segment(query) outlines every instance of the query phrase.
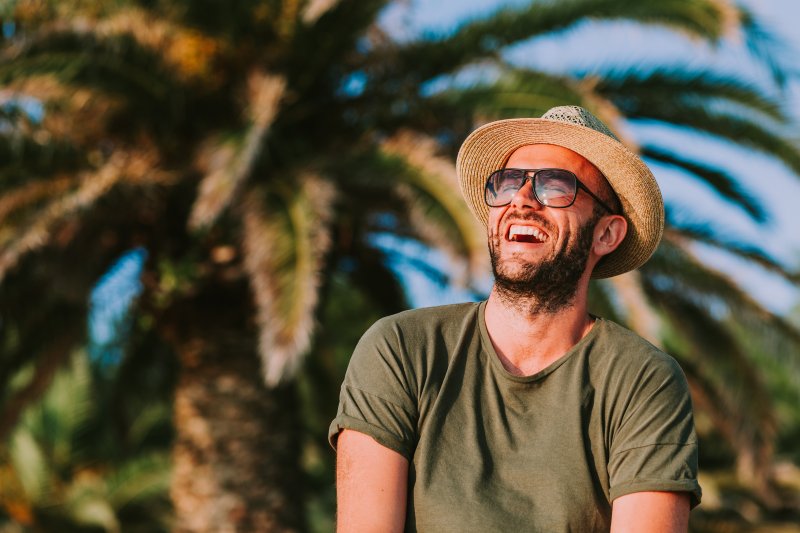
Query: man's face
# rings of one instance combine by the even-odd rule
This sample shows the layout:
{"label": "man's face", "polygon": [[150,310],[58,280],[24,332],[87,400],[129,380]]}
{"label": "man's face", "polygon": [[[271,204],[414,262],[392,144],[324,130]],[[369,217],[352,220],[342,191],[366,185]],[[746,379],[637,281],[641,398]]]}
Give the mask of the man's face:
{"label": "man's face", "polygon": [[[551,208],[543,206],[535,199],[530,179],[515,195],[509,205],[497,208],[490,208],[488,229],[490,254],[497,287],[507,294],[533,297],[542,311],[553,312],[571,303],[576,293],[578,282],[584,274],[588,279],[587,262],[592,248],[595,224],[603,213],[590,196],[579,192],[573,205],[566,208]],[[537,144],[524,146],[513,152],[505,167],[510,168],[538,169],[543,168],[560,168],[572,171],[587,187],[597,194],[603,186],[601,173],[583,157],[570,150],[554,145]]]}

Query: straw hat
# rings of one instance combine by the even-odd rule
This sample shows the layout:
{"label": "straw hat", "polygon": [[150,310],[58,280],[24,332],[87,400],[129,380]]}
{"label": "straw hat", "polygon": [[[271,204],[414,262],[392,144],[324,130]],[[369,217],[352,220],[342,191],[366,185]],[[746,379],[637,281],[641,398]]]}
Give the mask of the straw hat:
{"label": "straw hat", "polygon": [[596,166],[605,177],[619,198],[628,226],[627,235],[616,250],[602,259],[593,270],[592,278],[608,278],[637,268],[647,261],[655,250],[662,236],[664,225],[664,205],[659,187],[651,171],[639,157],[626,148],[604,124],[587,110],[577,106],[563,106],[550,109],[540,118],[525,118],[501,120],[484,125],[470,134],[461,146],[456,165],[461,190],[472,212],[485,226],[488,222],[489,207],[484,202],[484,187],[489,174],[503,167],[512,153],[521,146],[532,144],[553,144],[569,149],[579,154]]}

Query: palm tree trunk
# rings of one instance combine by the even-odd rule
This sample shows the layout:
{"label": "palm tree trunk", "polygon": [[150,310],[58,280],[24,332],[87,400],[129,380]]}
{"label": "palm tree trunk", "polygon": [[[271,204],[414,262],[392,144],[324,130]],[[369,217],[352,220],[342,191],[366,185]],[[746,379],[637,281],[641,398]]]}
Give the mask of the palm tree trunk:
{"label": "palm tree trunk", "polygon": [[209,290],[172,309],[169,332],[180,361],[179,379],[176,387],[174,417],[176,436],[173,454],[174,466],[171,494],[176,516],[175,530],[182,532],[280,531],[291,532],[304,530],[303,500],[301,496],[302,478],[299,467],[300,420],[295,389],[291,384],[269,389],[264,384],[256,351],[256,332],[253,325],[250,297],[244,285],[233,287],[228,284]]}

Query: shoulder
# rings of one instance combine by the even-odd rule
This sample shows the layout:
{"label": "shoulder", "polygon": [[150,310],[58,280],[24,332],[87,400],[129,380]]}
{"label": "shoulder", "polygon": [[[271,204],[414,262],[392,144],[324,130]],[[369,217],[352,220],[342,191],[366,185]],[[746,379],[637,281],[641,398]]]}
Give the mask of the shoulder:
{"label": "shoulder", "polygon": [[433,367],[447,360],[448,349],[464,331],[470,329],[469,323],[478,317],[479,303],[467,303],[411,310],[382,318],[365,332],[355,349],[349,363],[346,383],[368,390],[380,389],[384,398],[397,396],[395,392],[387,393],[384,389],[398,385],[397,389],[416,398]]}
{"label": "shoulder", "polygon": [[479,315],[480,303],[461,303],[406,311],[380,319],[364,334],[358,344],[351,360],[369,359],[373,360],[377,357],[385,361],[392,360],[394,365],[410,369],[414,369],[426,375],[437,365],[446,364],[456,347],[464,343],[464,339],[479,337]]}
{"label": "shoulder", "polygon": [[421,308],[413,309],[400,312],[380,319],[379,322],[386,322],[402,324],[417,323],[421,321],[450,322],[460,319],[477,312],[480,302],[467,302],[453,304]]}
{"label": "shoulder", "polygon": [[649,398],[656,396],[666,398],[670,401],[681,401],[688,396],[688,385],[685,375],[678,362],[671,356],[627,328],[608,320],[602,320],[599,325],[601,326],[589,356],[590,372],[597,386],[613,396]]}
{"label": "shoulder", "polygon": [[610,320],[600,318],[598,321],[599,331],[593,347],[601,354],[600,360],[608,365],[638,368],[642,366],[654,366],[667,370],[680,372],[680,367],[674,358],[634,332]]}
{"label": "shoulder", "polygon": [[459,330],[473,321],[477,324],[478,310],[481,303],[469,302],[408,310],[382,318],[375,323],[364,336],[373,335],[385,336],[392,334],[402,337],[424,337],[434,334],[439,334],[452,330]]}

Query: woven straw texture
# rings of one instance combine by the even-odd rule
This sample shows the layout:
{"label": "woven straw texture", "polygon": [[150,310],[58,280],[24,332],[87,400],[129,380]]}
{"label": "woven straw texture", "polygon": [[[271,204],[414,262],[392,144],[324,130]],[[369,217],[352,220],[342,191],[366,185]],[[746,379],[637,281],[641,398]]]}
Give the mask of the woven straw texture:
{"label": "woven straw texture", "polygon": [[653,174],[641,159],[621,144],[601,121],[582,108],[574,106],[566,106],[552,109],[541,118],[508,119],[489,123],[473,131],[463,143],[458,155],[456,167],[462,192],[472,212],[485,226],[488,222],[489,207],[484,203],[484,187],[486,179],[493,171],[503,167],[512,153],[519,147],[530,144],[552,144],[567,148],[581,155],[597,167],[606,178],[618,196],[628,223],[628,232],[620,246],[600,262],[594,269],[592,278],[608,278],[637,268],[648,260],[660,242],[664,226],[664,208],[661,193]]}

